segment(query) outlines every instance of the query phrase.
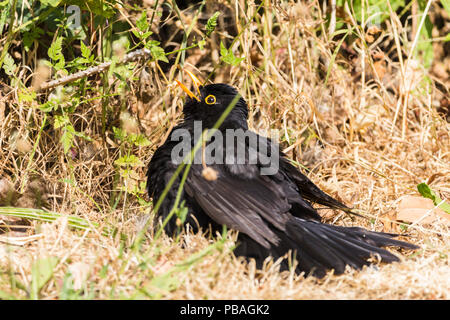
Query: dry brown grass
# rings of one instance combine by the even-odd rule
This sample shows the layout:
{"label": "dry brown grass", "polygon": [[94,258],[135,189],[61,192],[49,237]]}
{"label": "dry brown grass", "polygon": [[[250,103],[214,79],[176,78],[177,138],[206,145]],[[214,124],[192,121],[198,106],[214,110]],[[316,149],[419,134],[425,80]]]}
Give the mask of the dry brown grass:
{"label": "dry brown grass", "polygon": [[[118,195],[117,171],[114,162],[125,150],[117,146],[110,131],[102,140],[100,100],[92,100],[82,105],[73,116],[73,124],[93,138],[93,142],[76,139],[77,157],[65,156],[54,130],[43,130],[33,156],[34,145],[44,115],[30,103],[19,101],[17,87],[2,98],[10,110],[5,113],[0,104],[2,123],[0,134],[0,176],[11,181],[17,192],[12,201],[16,206],[45,207],[56,212],[79,216],[95,222],[114,224],[127,239],[121,242],[119,237],[106,237],[98,231],[82,232],[70,229],[63,218],[52,224],[32,223],[26,234],[13,232],[13,236],[42,235],[24,245],[9,245],[0,239],[0,275],[0,294],[26,298],[26,293],[13,284],[12,277],[24,284],[30,284],[32,264],[38,259],[51,256],[59,258],[53,276],[41,292],[42,299],[60,299],[65,277],[70,270],[74,280],[73,287],[83,298],[244,299],[449,299],[450,285],[449,249],[450,233],[445,225],[418,225],[408,229],[408,240],[420,246],[417,252],[398,252],[403,258],[403,262],[367,268],[361,271],[350,270],[340,277],[331,274],[320,280],[279,271],[276,264],[269,262],[263,270],[256,270],[254,265],[234,257],[228,248],[233,245],[234,233],[229,231],[225,242],[185,267],[177,265],[215,243],[211,238],[187,232],[179,242],[164,235],[156,241],[148,233],[139,252],[130,249],[131,244],[148,217],[151,208],[140,206],[131,194],[114,206],[110,203],[114,190]],[[278,128],[288,157],[308,167],[308,176],[325,191],[370,216],[372,220],[352,219],[338,212],[324,212],[326,221],[342,225],[362,226],[372,230],[401,232],[400,223],[389,224],[383,219],[394,219],[399,200],[405,195],[417,195],[416,184],[425,181],[445,199],[450,199],[450,124],[436,112],[436,102],[449,92],[436,89],[435,83],[424,81],[428,74],[415,58],[399,63],[386,58],[384,66],[386,73],[381,73],[372,58],[378,42],[362,44],[363,33],[353,46],[362,50],[352,64],[338,54],[335,62],[332,55],[339,39],[326,36],[316,36],[316,30],[327,27],[319,16],[317,3],[292,3],[283,5],[269,4],[260,19],[252,22],[239,37],[240,50],[237,54],[246,58],[240,66],[218,68],[213,81],[226,82],[239,88],[250,107],[249,126],[258,132]],[[139,118],[140,125],[132,124],[128,129],[145,133],[151,142],[150,146],[131,149],[146,164],[172,125],[180,119],[182,103],[180,96],[171,95],[152,62],[151,84],[156,90],[147,103],[136,98],[139,82],[130,82],[132,90],[110,101],[115,109],[125,104],[134,119]],[[191,50],[186,65],[205,78],[219,60],[217,44],[208,44],[205,51]],[[240,22],[238,31],[254,13],[256,6],[234,1],[224,9]],[[402,36],[394,13],[383,34],[384,40]],[[391,49],[401,51],[408,57],[412,43],[401,37],[402,45]],[[138,175],[126,183],[145,181],[145,167],[136,168]],[[226,28],[219,28],[214,37],[230,37]],[[45,183],[32,189],[29,185],[35,178]],[[324,82],[329,64],[333,64],[326,86]],[[192,12],[183,11],[183,16],[187,22]],[[208,4],[207,12],[215,12],[214,4]],[[122,120],[122,128],[127,129],[127,122]],[[94,90],[87,98],[98,96]],[[77,183],[66,183],[68,178]]]}

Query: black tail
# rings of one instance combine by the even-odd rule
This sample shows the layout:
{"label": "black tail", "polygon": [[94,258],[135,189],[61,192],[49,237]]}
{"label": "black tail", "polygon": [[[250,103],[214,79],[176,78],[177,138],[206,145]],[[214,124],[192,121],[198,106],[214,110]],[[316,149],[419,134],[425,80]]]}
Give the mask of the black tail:
{"label": "black tail", "polygon": [[[297,271],[313,275],[320,278],[324,276],[328,270],[334,269],[335,274],[340,274],[344,272],[347,265],[359,270],[365,265],[369,265],[368,258],[378,255],[383,262],[389,262],[399,261],[399,258],[381,247],[394,246],[411,249],[417,249],[418,247],[409,243],[393,239],[398,235],[386,233],[369,231],[362,228],[336,226],[293,217],[286,227],[286,231],[274,230],[281,240],[277,246],[266,249],[244,234],[240,235],[240,244],[236,249],[235,254],[255,258],[259,267],[268,255],[276,259],[283,256],[290,250],[296,253]],[[287,262],[283,261],[283,267],[287,268]]]}

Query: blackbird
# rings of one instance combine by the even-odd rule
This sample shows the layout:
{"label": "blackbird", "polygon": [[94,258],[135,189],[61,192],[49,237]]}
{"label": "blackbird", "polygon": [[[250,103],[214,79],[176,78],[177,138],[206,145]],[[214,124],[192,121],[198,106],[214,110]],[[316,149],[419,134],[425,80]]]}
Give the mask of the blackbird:
{"label": "blackbird", "polygon": [[[222,114],[232,102],[237,101],[216,132],[224,134],[241,129],[246,135],[246,139],[212,139],[199,148],[196,156],[200,154],[201,161],[193,161],[184,183],[179,200],[188,211],[184,222],[194,230],[221,230],[223,225],[239,232],[235,255],[254,258],[259,269],[267,257],[280,258],[290,252],[297,261],[296,272],[321,278],[332,268],[337,275],[343,273],[347,265],[359,270],[365,265],[370,265],[369,258],[377,257],[384,262],[399,262],[399,258],[381,247],[392,246],[413,249],[419,248],[412,244],[394,239],[396,234],[370,231],[357,227],[345,227],[322,223],[321,217],[311,203],[317,203],[330,208],[350,211],[348,207],[320,190],[316,185],[291,164],[275,143],[249,130],[247,124],[248,110],[246,101],[241,97],[232,101],[238,94],[236,89],[226,84],[214,84],[203,86],[193,74],[189,73],[194,82],[196,94],[180,83],[183,90],[189,95],[183,107],[184,120],[171,131],[165,143],[156,150],[149,164],[147,186],[149,194],[156,203],[162,195],[163,191],[179,165],[179,161],[174,161],[174,151],[180,143],[180,131],[194,136],[195,124],[201,124],[203,129],[211,129]],[[161,204],[156,215],[164,220],[173,209],[182,177],[179,173]],[[167,234],[174,234],[179,228],[180,221],[174,214],[165,226]],[[261,155],[265,149],[270,157],[278,157],[277,170],[266,170],[269,166]],[[266,148],[260,148],[249,141],[256,137]],[[214,150],[205,155],[205,147],[215,143]],[[288,268],[288,258],[281,261],[281,268]],[[243,146],[244,152],[239,159],[236,149]],[[196,139],[185,142],[189,147],[194,148]],[[229,161],[230,155],[234,155],[234,161]]]}

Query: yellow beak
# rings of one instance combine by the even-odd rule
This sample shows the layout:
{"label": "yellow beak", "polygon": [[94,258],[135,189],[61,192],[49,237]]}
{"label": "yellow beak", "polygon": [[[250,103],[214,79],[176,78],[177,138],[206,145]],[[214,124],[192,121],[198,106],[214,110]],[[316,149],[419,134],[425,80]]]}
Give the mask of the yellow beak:
{"label": "yellow beak", "polygon": [[190,97],[200,102],[200,94],[201,96],[200,87],[202,86],[202,82],[191,72],[188,70],[184,70],[189,76],[191,79],[194,86],[195,87],[198,94],[198,96],[195,94],[184,85],[184,84],[177,80],[175,80],[177,83],[186,94]]}

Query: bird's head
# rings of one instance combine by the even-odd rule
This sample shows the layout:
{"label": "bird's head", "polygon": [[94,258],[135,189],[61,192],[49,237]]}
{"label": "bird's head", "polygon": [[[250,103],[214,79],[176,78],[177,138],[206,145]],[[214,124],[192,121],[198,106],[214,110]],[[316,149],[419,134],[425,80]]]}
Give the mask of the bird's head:
{"label": "bird's head", "polygon": [[[183,90],[189,96],[184,104],[183,113],[186,120],[193,120],[202,121],[203,128],[211,128],[225,111],[230,104],[232,104],[234,98],[238,95],[238,91],[232,86],[225,84],[212,84],[203,86],[202,84],[192,73],[188,72],[189,76],[193,79],[194,93],[179,81],[178,83]],[[247,129],[247,122],[248,110],[246,102],[241,96],[224,121],[222,127],[231,128],[240,128]]]}

